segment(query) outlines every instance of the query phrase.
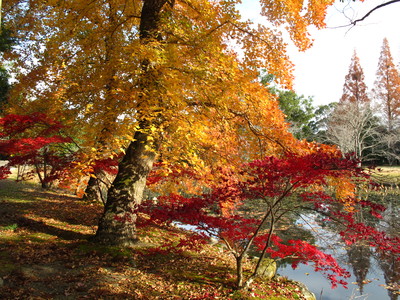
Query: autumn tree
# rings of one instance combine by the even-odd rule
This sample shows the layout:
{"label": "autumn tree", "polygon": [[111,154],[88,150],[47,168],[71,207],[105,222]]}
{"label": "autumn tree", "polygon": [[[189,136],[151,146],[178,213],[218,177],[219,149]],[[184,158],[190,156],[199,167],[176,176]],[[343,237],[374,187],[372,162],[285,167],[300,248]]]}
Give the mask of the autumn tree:
{"label": "autumn tree", "polygon": [[397,124],[400,111],[400,75],[393,61],[387,38],[384,38],[381,50],[376,77],[375,85],[373,91],[374,100],[379,104],[380,110],[386,124],[388,131],[391,132],[399,125]]}
{"label": "autumn tree", "polygon": [[[338,283],[346,285],[345,280],[350,274],[338,265],[332,257],[323,253],[318,247],[310,244],[295,235],[302,224],[294,224],[290,222],[291,216],[299,216],[304,219],[307,214],[313,213],[313,220],[325,226],[335,226],[344,243],[351,245],[362,240],[369,245],[396,255],[400,252],[400,240],[374,228],[365,222],[359,221],[357,215],[359,211],[365,211],[377,220],[382,219],[383,206],[373,202],[356,198],[357,184],[369,182],[369,175],[360,168],[357,160],[342,157],[340,152],[328,152],[321,151],[306,155],[288,155],[282,158],[268,157],[245,164],[238,172],[226,172],[225,180],[220,184],[215,185],[210,192],[201,196],[185,197],[174,194],[159,198],[160,203],[156,207],[149,201],[147,207],[143,207],[143,211],[149,214],[157,224],[168,224],[175,221],[195,226],[199,231],[216,238],[226,245],[226,249],[235,257],[236,262],[237,288],[247,287],[258,275],[264,259],[280,260],[286,258],[292,258],[293,269],[300,263],[312,262],[316,270],[325,274],[334,288]],[[243,273],[244,264],[250,251],[258,256],[251,272]],[[285,238],[283,233],[289,229],[292,233],[289,238]],[[253,209],[245,209],[248,205],[253,205]]]}
{"label": "autumn tree", "polygon": [[373,155],[375,150],[379,145],[379,124],[374,116],[372,111],[369,106],[365,104],[359,105],[355,103],[348,102],[346,103],[339,103],[334,112],[330,115],[329,120],[327,134],[328,141],[338,146],[344,154],[354,153],[355,157],[364,162],[370,160]]}
{"label": "autumn tree", "polygon": [[399,129],[400,97],[400,76],[398,70],[394,64],[387,38],[384,38],[377,69],[375,85],[373,91],[373,97],[378,107],[379,114],[382,118],[384,127],[381,131],[381,146],[376,151],[378,156],[382,157],[390,163],[388,164],[392,164],[399,159],[399,144],[398,133]]}
{"label": "autumn tree", "polygon": [[200,172],[203,181],[200,186],[217,179],[219,167],[223,165],[237,166],[243,160],[291,151],[309,151],[310,145],[298,143],[288,132],[283,116],[267,90],[257,80],[259,69],[265,69],[276,77],[280,84],[290,86],[292,66],[285,53],[286,45],[278,28],[287,30],[295,45],[304,50],[311,45],[307,32],[308,25],[323,27],[326,9],[333,1],[323,3],[300,1],[261,1],[262,13],[271,28],[242,20],[234,2],[217,2],[198,0],[194,2],[155,0],[136,1],[116,0],[86,2],[79,0],[69,2],[12,0],[5,3],[4,18],[24,41],[23,47],[14,50],[13,55],[19,56],[21,72],[17,78],[19,83],[13,90],[11,111],[23,109],[29,111],[45,110],[49,115],[62,117],[64,123],[82,131],[82,161],[92,162],[100,157],[124,154],[118,166],[118,173],[108,192],[106,205],[96,236],[98,242],[130,245],[136,241],[135,225],[137,208],[141,202],[146,179],[155,162],[164,166],[165,173],[169,172],[168,166],[175,165]]}
{"label": "autumn tree", "polygon": [[56,180],[61,178],[66,170],[73,154],[61,145],[72,142],[70,138],[61,135],[60,131],[63,125],[57,121],[52,119],[41,113],[36,113],[29,115],[7,115],[0,119],[0,154],[8,156],[8,161],[6,165],[0,169],[0,179],[6,178],[9,173],[9,168],[17,166],[26,166],[25,171],[18,174],[22,180],[31,179],[35,174],[38,178],[42,188],[48,188]]}
{"label": "autumn tree", "polygon": [[354,153],[357,158],[363,161],[367,159],[368,150],[375,146],[370,140],[376,141],[375,137],[378,135],[377,128],[377,124],[372,113],[370,100],[368,96],[363,70],[360,64],[359,59],[355,51],[354,52],[347,76],[346,74],[343,90],[343,94],[337,106],[329,118],[327,137],[329,141],[339,146],[343,153]]}
{"label": "autumn tree", "polygon": [[357,55],[356,51],[354,51],[349,68],[349,72],[345,77],[345,82],[343,88],[343,92],[342,96],[340,100],[341,103],[347,102],[356,103],[356,105],[360,105],[364,103],[369,103],[370,101],[368,94],[367,87],[365,83],[365,79],[364,72],[361,66],[360,61]]}

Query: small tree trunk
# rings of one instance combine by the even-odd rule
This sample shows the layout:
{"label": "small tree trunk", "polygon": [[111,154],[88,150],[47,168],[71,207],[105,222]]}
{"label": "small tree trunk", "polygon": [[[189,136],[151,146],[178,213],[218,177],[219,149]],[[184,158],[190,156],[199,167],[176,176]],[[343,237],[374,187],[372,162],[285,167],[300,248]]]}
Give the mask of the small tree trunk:
{"label": "small tree trunk", "polygon": [[105,193],[107,192],[110,187],[109,181],[108,183],[107,180],[107,174],[102,171],[95,173],[95,177],[92,176],[90,177],[82,198],[85,201],[94,201],[99,202],[105,205],[106,201]]}
{"label": "small tree trunk", "polygon": [[35,167],[37,175],[41,184],[41,186],[44,190],[45,189],[49,188],[49,186],[47,182],[46,183],[45,178],[46,177],[42,176],[40,168],[38,164],[35,164]]}
{"label": "small tree trunk", "polygon": [[108,192],[104,213],[100,220],[98,229],[94,240],[100,243],[107,244],[125,246],[133,246],[137,241],[136,227],[137,211],[137,207],[141,204],[148,174],[152,168],[156,156],[154,151],[150,150],[151,144],[148,140],[148,134],[141,132],[136,132],[134,142],[131,142],[122,161],[119,165],[118,173]]}
{"label": "small tree trunk", "polygon": [[243,256],[237,256],[236,259],[236,264],[237,282],[237,288],[239,289],[243,287]]}
{"label": "small tree trunk", "polygon": [[93,200],[97,201],[101,201],[101,198],[99,192],[98,183],[95,177],[90,176],[88,183],[84,192],[84,195],[82,199],[86,201],[93,201]]}

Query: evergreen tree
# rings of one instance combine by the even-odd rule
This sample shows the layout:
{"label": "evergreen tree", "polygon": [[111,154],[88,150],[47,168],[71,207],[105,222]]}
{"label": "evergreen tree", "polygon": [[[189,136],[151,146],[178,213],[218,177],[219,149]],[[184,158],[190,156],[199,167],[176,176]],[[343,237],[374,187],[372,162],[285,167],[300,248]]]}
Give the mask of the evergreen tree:
{"label": "evergreen tree", "polygon": [[279,98],[278,97],[279,104],[279,108],[284,112],[285,116],[285,120],[291,124],[290,130],[297,139],[312,139],[312,130],[310,127],[310,122],[314,116],[314,108],[312,104],[312,98],[305,98],[302,94],[301,96],[297,95],[294,91],[290,90],[278,90]]}
{"label": "evergreen tree", "polygon": [[275,81],[275,75],[266,73],[268,74],[262,74],[260,82],[264,85],[268,87],[269,91],[277,97],[279,108],[284,114],[286,122],[290,123],[290,132],[299,140],[305,139],[310,141],[314,141],[314,133],[311,124],[315,123],[311,120],[316,117],[315,113],[315,109],[313,105],[313,98],[311,97],[305,98],[304,95],[298,95],[294,90],[280,89]]}

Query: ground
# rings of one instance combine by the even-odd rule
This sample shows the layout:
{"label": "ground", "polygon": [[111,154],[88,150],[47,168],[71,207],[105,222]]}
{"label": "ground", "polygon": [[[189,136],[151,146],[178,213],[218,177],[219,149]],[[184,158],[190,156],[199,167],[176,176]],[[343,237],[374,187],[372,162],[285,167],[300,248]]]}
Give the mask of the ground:
{"label": "ground", "polygon": [[0,299],[7,299],[304,299],[300,294],[300,288],[292,282],[280,277],[268,282],[256,282],[249,291],[234,291],[234,263],[231,257],[218,246],[208,244],[194,250],[173,246],[192,233],[176,228],[145,225],[146,216],[141,216],[142,224],[138,229],[141,240],[137,247],[127,249],[97,245],[90,242],[90,238],[95,232],[98,219],[102,211],[101,204],[84,202],[76,197],[61,190],[46,191],[34,184],[22,183],[4,179],[0,184]]}

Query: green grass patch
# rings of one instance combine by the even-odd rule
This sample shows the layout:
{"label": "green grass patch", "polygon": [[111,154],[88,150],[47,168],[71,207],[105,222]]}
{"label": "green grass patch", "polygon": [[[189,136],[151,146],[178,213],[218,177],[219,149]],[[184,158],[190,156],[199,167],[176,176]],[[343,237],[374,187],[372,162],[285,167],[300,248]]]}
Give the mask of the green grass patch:
{"label": "green grass patch", "polygon": [[384,167],[379,167],[373,172],[372,176],[374,180],[378,183],[385,185],[399,185],[400,183],[400,166],[382,166]]}
{"label": "green grass patch", "polygon": [[34,197],[31,192],[32,188],[36,190],[37,186],[29,184],[22,182],[18,182],[8,179],[0,180],[0,201],[4,201],[14,203],[30,203],[34,202]]}
{"label": "green grass patch", "polygon": [[14,231],[18,228],[18,224],[14,223],[14,224],[4,226],[0,226],[0,231]]}
{"label": "green grass patch", "polygon": [[57,237],[53,235],[45,233],[39,232],[30,234],[24,236],[24,238],[29,240],[33,242],[47,242],[56,239]]}
{"label": "green grass patch", "polygon": [[19,234],[11,231],[5,231],[0,234],[0,242],[35,242],[42,243],[52,241],[56,239],[57,238],[56,236],[40,232],[30,233]]}

